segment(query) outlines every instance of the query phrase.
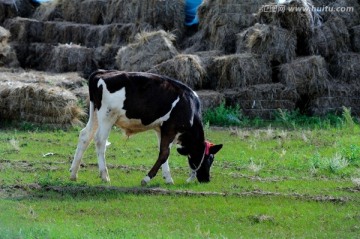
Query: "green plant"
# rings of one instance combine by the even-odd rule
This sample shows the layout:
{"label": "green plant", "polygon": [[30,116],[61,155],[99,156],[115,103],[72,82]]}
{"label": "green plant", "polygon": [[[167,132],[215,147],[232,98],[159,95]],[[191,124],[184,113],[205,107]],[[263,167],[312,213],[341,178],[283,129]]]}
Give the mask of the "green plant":
{"label": "green plant", "polygon": [[230,106],[229,107],[225,106],[225,103],[221,103],[219,106],[208,110],[204,112],[203,118],[204,122],[208,122],[210,125],[225,126],[240,126],[242,122],[241,121],[246,118],[242,115],[239,105],[238,107],[238,105],[234,107]]}
{"label": "green plant", "polygon": [[344,126],[350,130],[353,130],[355,126],[355,123],[351,114],[351,108],[349,108],[343,107],[343,111],[342,116],[344,120]]}

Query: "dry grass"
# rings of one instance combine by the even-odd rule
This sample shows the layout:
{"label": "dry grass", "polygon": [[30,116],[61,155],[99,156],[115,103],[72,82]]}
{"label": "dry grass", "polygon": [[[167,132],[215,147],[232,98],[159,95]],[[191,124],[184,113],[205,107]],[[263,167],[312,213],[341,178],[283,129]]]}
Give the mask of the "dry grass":
{"label": "dry grass", "polygon": [[280,81],[288,87],[296,89],[300,95],[307,95],[310,97],[321,94],[328,89],[329,79],[328,81],[329,75],[327,68],[327,65],[324,59],[320,56],[312,56],[308,57],[301,57],[289,63],[281,65],[279,71],[279,77]]}
{"label": "dry grass", "polygon": [[296,36],[289,31],[280,27],[270,25],[262,24],[256,24],[252,27],[251,27],[239,34],[237,34],[238,39],[237,42],[237,52],[240,53],[246,51],[256,54],[258,54],[263,58],[268,61],[275,61],[279,63],[284,63],[288,62],[292,60],[296,57],[296,45],[297,41]]}
{"label": "dry grass", "polygon": [[173,34],[160,30],[161,31],[149,32],[143,32],[136,35],[134,43],[130,44],[119,49],[116,58],[116,62],[118,69],[128,71],[146,71],[152,69],[150,68],[172,58],[178,54],[176,49],[173,44],[175,37]]}
{"label": "dry grass", "polygon": [[4,66],[13,67],[18,67],[19,65],[19,63],[16,54],[14,50],[8,43],[10,36],[10,32],[6,29],[0,26],[0,67]]}
{"label": "dry grass", "polygon": [[80,122],[79,120],[83,113],[81,109],[77,105],[77,98],[70,92],[58,87],[52,87],[37,84],[16,82],[5,82],[0,84],[0,99],[1,105],[0,110],[2,119],[21,121],[27,121],[41,124],[62,125],[76,124]]}
{"label": "dry grass", "polygon": [[337,17],[332,18],[327,20],[324,24],[320,26],[315,28],[313,33],[309,40],[309,46],[311,54],[318,54],[324,57],[329,58],[338,52],[345,52],[349,50],[350,42],[350,36],[347,27],[345,23],[341,18]]}
{"label": "dry grass", "polygon": [[330,72],[333,76],[335,78],[341,82],[344,83],[352,84],[356,85],[360,85],[359,78],[360,80],[360,53],[354,53],[348,52],[350,53],[339,53],[334,57],[332,59],[330,63]]}
{"label": "dry grass", "polygon": [[206,76],[206,72],[202,64],[202,62],[199,56],[195,55],[179,54],[173,58],[160,64],[155,66],[150,72],[165,75],[181,81],[189,86],[194,89],[201,89],[204,80]]}
{"label": "dry grass", "polygon": [[[278,5],[275,3],[271,3],[264,6],[266,9],[263,8],[259,10],[258,15],[259,22],[262,23],[277,25],[296,33],[297,36],[308,37],[316,26],[320,23],[320,18],[318,14],[312,11],[291,11],[290,8],[304,7],[310,9],[313,7],[312,0],[294,0],[288,2],[284,4]],[[275,10],[268,11],[270,8]],[[285,6],[285,9],[282,7]]]}
{"label": "dry grass", "polygon": [[215,57],[212,63],[209,67],[209,74],[212,78],[213,87],[221,89],[228,88],[239,87],[243,87],[251,85],[268,83],[272,83],[271,76],[271,69],[265,61],[255,55],[248,53],[243,54],[225,55],[226,56]]}

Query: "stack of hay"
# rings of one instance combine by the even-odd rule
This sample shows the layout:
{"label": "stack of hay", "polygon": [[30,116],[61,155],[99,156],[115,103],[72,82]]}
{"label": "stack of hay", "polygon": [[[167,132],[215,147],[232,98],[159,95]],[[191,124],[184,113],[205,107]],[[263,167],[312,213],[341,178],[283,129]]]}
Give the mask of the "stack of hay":
{"label": "stack of hay", "polygon": [[280,82],[287,86],[289,88],[297,89],[295,90],[301,95],[306,95],[307,97],[314,98],[322,94],[327,91],[329,82],[329,75],[326,63],[323,57],[319,56],[311,56],[307,57],[300,57],[289,63],[284,64],[280,66],[279,75]]}
{"label": "stack of hay", "polygon": [[300,98],[295,89],[290,89],[286,88],[282,83],[278,83],[276,84],[265,84],[257,85],[236,89],[228,89],[223,92],[226,100],[226,104],[231,105],[239,105],[245,114],[254,117],[256,116],[268,119],[273,117],[275,112],[279,109],[285,109],[290,111],[294,110],[296,105],[295,103]]}
{"label": "stack of hay", "polygon": [[42,21],[52,21],[57,20],[81,23],[96,24],[129,23],[141,24],[145,23],[153,28],[160,28],[169,31],[175,30],[182,32],[183,29],[185,1],[183,0],[171,0],[161,1],[157,0],[137,1],[121,0],[99,1],[80,1],[58,0],[40,6],[34,15],[35,18]]}
{"label": "stack of hay", "polygon": [[67,22],[54,22],[50,21],[42,22],[34,19],[30,19],[17,17],[16,18],[8,19],[4,24],[7,29],[12,33],[12,40],[21,43],[30,43],[39,42],[56,44],[59,43],[65,44],[71,42],[83,45],[89,47],[95,47],[107,44],[116,45],[123,45],[130,39],[134,37],[134,32],[136,32],[135,24],[120,24],[100,25],[78,24]]}
{"label": "stack of hay", "polygon": [[5,67],[3,66],[10,67],[18,67],[19,65],[16,54],[14,50],[8,43],[8,41],[10,37],[10,32],[4,28],[0,26],[0,67]]}
{"label": "stack of hay", "polygon": [[159,31],[139,33],[135,38],[136,38],[135,42],[119,49],[116,58],[116,62],[118,69],[126,71],[149,71],[152,67],[172,58],[178,54],[177,49],[174,47],[173,42],[175,40],[175,36],[162,30]]}
{"label": "stack of hay", "polygon": [[360,52],[360,25],[352,27],[350,33],[351,31],[351,39],[352,47],[355,53],[356,52]]}
{"label": "stack of hay", "polygon": [[81,109],[77,106],[77,98],[70,92],[61,88],[29,83],[15,82],[2,82],[0,85],[0,119],[5,120],[26,121],[41,124],[45,124],[57,126],[61,126],[79,123],[79,118],[81,117],[82,113]]}
{"label": "stack of hay", "polygon": [[278,64],[290,62],[292,60],[296,57],[296,44],[297,40],[296,36],[289,31],[283,28],[277,26],[262,24],[256,24],[237,35],[237,53],[248,52],[260,55],[266,62],[277,62]]}
{"label": "stack of hay", "polygon": [[349,51],[350,41],[350,37],[345,22],[339,17],[334,17],[330,18],[322,25],[318,27],[314,28],[314,31],[309,40],[310,53],[320,55],[328,59],[330,58],[338,52],[345,52]]}
{"label": "stack of hay", "polygon": [[226,56],[215,57],[211,63],[208,68],[208,72],[210,79],[212,89],[222,89],[238,87],[244,87],[252,85],[272,83],[271,74],[271,69],[269,65],[263,59],[256,56],[250,53],[242,53],[244,54],[224,55]]}
{"label": "stack of hay", "polygon": [[360,112],[360,53],[349,52],[343,53],[340,52],[333,56],[329,63],[329,72],[333,78],[328,87],[329,91],[321,95],[312,102],[310,107],[313,113],[319,115],[323,115],[329,112],[342,112],[342,107],[344,106],[352,109],[352,112],[356,113]]}
{"label": "stack of hay", "polygon": [[199,56],[193,55],[179,54],[173,58],[162,63],[156,66],[149,71],[150,72],[165,75],[181,81],[186,84],[190,87],[194,89],[201,89],[205,80],[206,76],[206,71]]}
{"label": "stack of hay", "polygon": [[204,0],[198,10],[199,20],[200,18],[199,32],[190,39],[188,41],[185,45],[189,54],[197,51],[212,50],[219,50],[228,54],[235,53],[236,35],[238,33],[243,29],[248,27],[254,24],[256,19],[253,13],[263,4],[267,3],[269,0],[244,1],[232,0],[222,1],[224,0]]}

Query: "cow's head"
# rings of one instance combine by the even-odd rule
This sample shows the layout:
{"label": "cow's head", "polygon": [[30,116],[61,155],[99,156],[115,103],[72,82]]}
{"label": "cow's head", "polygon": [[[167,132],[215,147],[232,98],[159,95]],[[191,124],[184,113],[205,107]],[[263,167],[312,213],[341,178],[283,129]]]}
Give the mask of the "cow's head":
{"label": "cow's head", "polygon": [[177,151],[182,155],[187,155],[188,159],[189,165],[192,171],[196,176],[199,182],[202,183],[209,182],[210,180],[210,169],[214,160],[215,156],[216,153],[221,149],[223,145],[222,144],[216,145],[214,145],[206,141],[205,142],[203,146],[203,147],[193,150],[189,150],[191,149],[186,147],[178,148]]}

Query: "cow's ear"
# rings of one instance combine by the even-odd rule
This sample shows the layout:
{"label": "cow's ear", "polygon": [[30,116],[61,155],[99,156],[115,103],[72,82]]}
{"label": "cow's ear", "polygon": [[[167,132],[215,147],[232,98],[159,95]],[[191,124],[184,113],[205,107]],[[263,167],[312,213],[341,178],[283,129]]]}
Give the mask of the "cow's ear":
{"label": "cow's ear", "polygon": [[224,146],[221,144],[217,145],[214,145],[210,147],[209,152],[211,154],[215,154]]}
{"label": "cow's ear", "polygon": [[177,148],[178,153],[182,155],[189,155],[189,152],[187,148],[185,147],[179,147],[181,148]]}

